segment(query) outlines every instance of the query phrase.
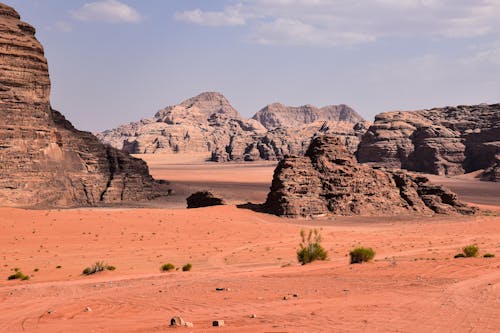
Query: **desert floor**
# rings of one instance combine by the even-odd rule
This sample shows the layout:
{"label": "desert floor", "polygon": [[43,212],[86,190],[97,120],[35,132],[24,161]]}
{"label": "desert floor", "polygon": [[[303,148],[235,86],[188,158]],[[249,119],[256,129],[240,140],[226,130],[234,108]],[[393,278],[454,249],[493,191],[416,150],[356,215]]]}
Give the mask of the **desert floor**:
{"label": "desert floor", "polygon": [[[47,210],[0,209],[0,332],[168,332],[172,330],[193,332],[500,332],[500,186],[496,183],[486,183],[467,176],[449,178],[431,177],[432,181],[443,184],[457,191],[464,200],[476,204],[490,211],[474,217],[350,217],[315,220],[290,220],[238,208],[234,204],[264,201],[272,176],[274,163],[232,164],[208,164],[192,159],[171,161],[145,156],[155,177],[171,180],[175,195],[145,208],[118,208]],[[296,254],[302,228],[319,228],[323,237],[323,245],[329,252],[330,260],[301,266],[297,263]],[[212,189],[224,196],[231,205],[188,210],[184,209],[186,196],[197,189]],[[348,252],[357,245],[373,247],[377,253],[374,262],[349,266]],[[116,266],[116,270],[84,277],[81,273],[84,268],[100,260]],[[474,243],[480,247],[480,258],[453,259],[463,246]],[[190,261],[194,267],[190,272],[176,271],[161,273],[159,267],[168,261],[179,267]],[[193,328],[169,328],[169,319],[177,315],[194,324]],[[7,281],[15,267],[32,276],[29,281]],[[225,328],[212,328],[212,320],[225,320]],[[495,258],[481,258],[486,252],[497,254]]]}

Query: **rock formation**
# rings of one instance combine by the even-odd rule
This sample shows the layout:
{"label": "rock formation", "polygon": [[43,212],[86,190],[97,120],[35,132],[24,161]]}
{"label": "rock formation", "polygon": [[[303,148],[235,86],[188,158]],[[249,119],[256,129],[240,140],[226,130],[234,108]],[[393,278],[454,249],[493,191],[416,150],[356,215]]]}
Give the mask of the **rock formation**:
{"label": "rock formation", "polygon": [[[274,103],[258,112],[254,119],[243,119],[221,93],[205,92],[176,105],[160,110],[152,119],[146,119],[97,134],[101,141],[128,152],[137,154],[146,153],[207,153],[212,161],[237,161],[278,160],[289,154],[304,154],[312,136],[321,133],[334,133],[342,136],[350,149],[355,152],[361,136],[368,127],[358,114],[346,106],[331,106],[320,109],[310,106],[293,108]],[[255,119],[278,119],[274,122],[282,127],[271,126],[267,120],[268,129]],[[286,123],[284,113],[289,109],[294,120]],[[271,106],[281,105],[279,108]]]}
{"label": "rock formation", "polygon": [[344,146],[339,138],[331,136],[318,136],[312,141],[304,157],[284,157],[275,170],[273,180],[267,200],[263,207],[265,211],[281,216],[292,217],[309,217],[329,214],[338,215],[389,215],[412,214],[473,214],[476,210],[459,202],[455,194],[439,186],[428,184],[425,177],[413,176],[403,171],[386,171],[357,163],[354,157]]}
{"label": "rock formation", "polygon": [[149,199],[163,194],[165,185],[155,181],[149,174],[147,166],[142,160],[136,159],[123,152],[103,145],[92,134],[76,130],[61,114],[50,107],[50,83],[47,63],[42,46],[35,37],[35,29],[30,25],[21,21],[18,13],[10,7],[0,3],[0,205],[19,206],[55,206],[60,207],[92,205]]}
{"label": "rock formation", "polygon": [[338,123],[339,129],[347,130],[352,129],[353,124],[363,121],[363,118],[348,106],[343,104],[339,105],[332,105],[319,108],[311,105],[307,105],[296,107],[286,106],[279,103],[273,103],[265,107],[256,113],[252,118],[260,122],[266,129],[271,130],[282,128],[294,128],[320,121],[334,122]]}
{"label": "rock formation", "polygon": [[208,191],[200,191],[192,194],[186,199],[187,203],[187,208],[196,208],[213,206],[220,205],[225,205],[225,201],[221,198]]}
{"label": "rock formation", "polygon": [[[388,112],[377,115],[373,124],[363,136],[357,153],[357,157],[359,162],[395,168],[402,168],[415,171],[444,175],[455,175],[494,167],[500,160],[500,104],[449,107],[409,112]],[[492,175],[489,179],[499,181],[498,177],[490,171]]]}

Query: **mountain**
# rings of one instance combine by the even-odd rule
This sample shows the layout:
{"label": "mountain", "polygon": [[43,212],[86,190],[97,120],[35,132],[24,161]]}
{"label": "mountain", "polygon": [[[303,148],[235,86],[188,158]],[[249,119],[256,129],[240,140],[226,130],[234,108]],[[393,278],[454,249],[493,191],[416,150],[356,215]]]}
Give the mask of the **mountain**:
{"label": "mountain", "polygon": [[339,105],[332,105],[319,108],[312,105],[306,105],[297,107],[287,106],[280,103],[273,103],[258,111],[252,118],[258,121],[269,130],[273,130],[279,128],[295,128],[320,121],[335,122],[340,126],[345,126],[346,131],[354,124],[364,120],[358,113],[348,106],[343,104]]}
{"label": "mountain", "polygon": [[[219,162],[230,161],[278,160],[287,155],[299,155],[304,153],[312,137],[319,133],[333,133],[343,136],[348,147],[355,152],[360,137],[368,127],[361,117],[347,106],[333,106],[320,109],[313,107],[301,107],[297,108],[282,106],[278,109],[295,109],[295,122],[279,127],[271,126],[267,128],[255,119],[264,119],[258,114],[263,114],[262,109],[251,119],[242,118],[222,94],[214,92],[204,92],[177,105],[169,106],[157,112],[154,117],[120,126],[97,134],[101,141],[133,154],[152,153],[159,154],[188,153],[206,153],[210,160]],[[300,110],[320,110],[314,119],[309,116],[299,116]],[[269,119],[276,108],[269,106],[263,109]],[[274,118],[278,119],[281,115],[277,114]]]}
{"label": "mountain", "polygon": [[168,190],[165,184],[156,181],[150,176],[147,165],[141,160],[134,158],[123,152],[102,144],[90,133],[76,130],[60,113],[50,107],[50,81],[47,63],[42,46],[35,37],[35,29],[30,25],[21,21],[18,13],[11,7],[0,3],[0,205],[30,207],[61,207],[84,206],[145,200],[167,194]]}

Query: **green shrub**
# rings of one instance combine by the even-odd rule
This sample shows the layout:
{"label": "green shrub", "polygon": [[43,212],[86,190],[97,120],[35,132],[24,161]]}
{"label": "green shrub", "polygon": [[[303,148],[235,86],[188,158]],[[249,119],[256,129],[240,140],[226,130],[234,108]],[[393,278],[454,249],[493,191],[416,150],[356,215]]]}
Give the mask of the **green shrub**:
{"label": "green shrub", "polygon": [[479,250],[477,245],[470,245],[466,246],[462,249],[465,256],[468,257],[477,257]]}
{"label": "green shrub", "polygon": [[167,264],[163,264],[160,269],[164,272],[174,270],[175,268],[175,266],[174,265],[170,263],[165,263]]}
{"label": "green shrub", "polygon": [[7,279],[10,280],[17,280],[15,279],[24,280],[29,280],[30,277],[26,275],[23,274],[19,269],[15,269],[15,274],[10,275]]}
{"label": "green shrub", "polygon": [[321,236],[317,230],[317,229],[310,230],[306,239],[306,231],[302,229],[300,233],[302,241],[300,244],[300,248],[297,252],[297,258],[300,263],[304,265],[308,263],[312,262],[316,260],[326,260],[328,256],[327,252],[321,245]]}
{"label": "green shrub", "polygon": [[188,263],[182,267],[182,271],[190,271],[192,268],[192,264],[190,263]]}
{"label": "green shrub", "polygon": [[84,275],[89,275],[104,271],[108,266],[103,262],[101,261],[97,261],[97,262],[92,265],[93,266],[87,267],[85,268],[82,273]]}
{"label": "green shrub", "polygon": [[485,258],[491,258],[495,257],[495,254],[489,253],[487,253],[482,256]]}
{"label": "green shrub", "polygon": [[107,265],[106,268],[106,270],[112,271],[116,270],[116,267],[111,265]]}
{"label": "green shrub", "polygon": [[466,257],[463,253],[459,253],[455,255],[454,258],[465,258]]}
{"label": "green shrub", "polygon": [[353,264],[357,263],[368,262],[374,258],[375,254],[374,250],[371,248],[359,247],[354,249],[349,253],[350,255],[350,263]]}

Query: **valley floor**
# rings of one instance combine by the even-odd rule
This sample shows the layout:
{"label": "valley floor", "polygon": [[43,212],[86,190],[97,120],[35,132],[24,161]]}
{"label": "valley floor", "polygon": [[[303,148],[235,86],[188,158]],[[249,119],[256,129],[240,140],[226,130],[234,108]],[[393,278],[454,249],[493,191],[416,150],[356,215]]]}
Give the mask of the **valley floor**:
{"label": "valley floor", "polygon": [[[464,198],[491,211],[475,217],[393,217],[389,218],[351,217],[322,220],[290,220],[237,208],[236,203],[264,201],[272,176],[273,164],[208,164],[198,163],[170,164],[157,160],[149,162],[153,176],[171,180],[176,193],[164,208],[125,208],[53,210],[26,210],[0,207],[0,332],[169,332],[169,318],[178,315],[194,324],[194,328],[179,328],[180,332],[498,332],[500,328],[500,192],[496,183],[480,183],[470,178],[450,179],[432,178],[436,182],[447,182],[450,188],[456,187]],[[331,260],[303,266],[297,265],[296,254],[302,228],[319,228]],[[207,185],[227,198],[231,205],[189,210],[183,209],[186,195]],[[359,245],[373,247],[377,253],[373,263],[349,266],[348,251]],[[487,252],[496,254],[495,258],[452,259],[463,246],[474,243],[479,246],[481,255]],[[99,260],[105,261],[117,269],[88,276],[81,275],[84,268]],[[171,262],[178,268],[190,261],[194,267],[191,271],[160,272],[160,265]],[[32,277],[29,281],[6,280],[15,267]],[[225,320],[225,328],[211,328],[212,320]],[[482,195],[473,189],[477,186],[487,186],[487,194]]]}

